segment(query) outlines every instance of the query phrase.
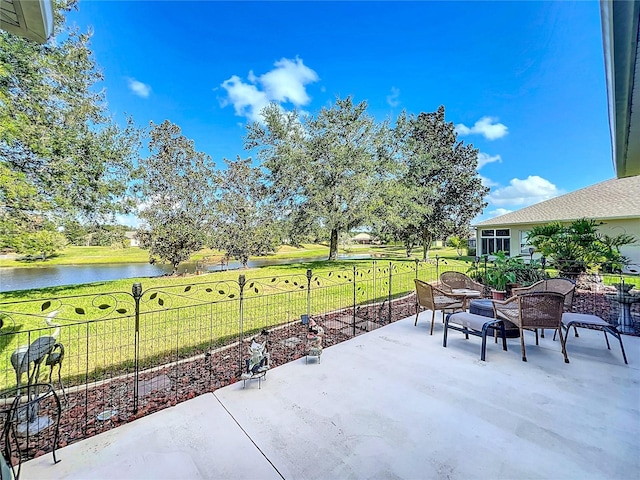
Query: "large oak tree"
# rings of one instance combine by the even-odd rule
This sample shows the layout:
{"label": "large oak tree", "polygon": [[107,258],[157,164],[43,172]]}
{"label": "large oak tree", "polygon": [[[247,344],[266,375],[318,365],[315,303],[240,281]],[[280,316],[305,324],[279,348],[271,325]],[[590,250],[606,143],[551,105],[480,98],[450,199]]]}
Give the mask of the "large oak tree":
{"label": "large oak tree", "polygon": [[367,102],[354,103],[351,97],[336,100],[335,104],[324,108],[315,116],[301,116],[296,111],[286,112],[273,103],[262,111],[263,122],[256,122],[249,126],[244,145],[250,149],[256,148],[258,157],[267,172],[267,181],[279,206],[281,214],[296,222],[299,229],[321,226],[329,233],[330,243],[329,259],[336,259],[338,252],[338,234],[369,222],[380,180],[387,174],[390,164],[388,133],[387,123],[378,123],[367,112]]}
{"label": "large oak tree", "polygon": [[262,255],[275,251],[278,245],[275,216],[273,212],[273,205],[269,198],[268,191],[264,183],[261,170],[251,166],[251,159],[242,159],[238,158],[234,161],[226,160],[226,168],[218,173],[218,193],[211,224],[212,228],[212,246],[223,251],[227,257],[236,258],[246,268],[250,255]]}
{"label": "large oak tree", "polygon": [[454,235],[467,236],[470,222],[486,205],[484,198],[488,191],[477,172],[478,160],[478,150],[458,140],[453,123],[445,121],[445,108],[441,105],[435,113],[421,113],[417,116],[410,116],[406,122],[400,124],[396,132],[401,153],[400,158],[404,168],[404,174],[399,182],[400,198],[408,199],[403,206],[403,216],[404,222],[400,224],[399,234],[406,238],[419,239],[423,247],[423,259],[427,258],[430,245],[436,239]]}

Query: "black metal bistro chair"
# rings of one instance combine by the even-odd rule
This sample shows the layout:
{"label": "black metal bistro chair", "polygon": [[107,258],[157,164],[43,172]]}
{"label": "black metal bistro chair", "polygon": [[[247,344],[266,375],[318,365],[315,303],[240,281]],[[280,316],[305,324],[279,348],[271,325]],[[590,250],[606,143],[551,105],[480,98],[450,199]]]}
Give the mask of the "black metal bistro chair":
{"label": "black metal bistro chair", "polygon": [[47,449],[46,443],[50,442],[54,464],[59,462],[56,456],[56,450],[59,439],[59,427],[62,410],[59,398],[52,385],[47,383],[38,383],[25,387],[17,387],[0,393],[0,418],[2,422],[2,430],[0,438],[0,449],[2,453],[0,461],[0,480],[18,479],[20,475],[21,465],[29,450],[34,448]]}

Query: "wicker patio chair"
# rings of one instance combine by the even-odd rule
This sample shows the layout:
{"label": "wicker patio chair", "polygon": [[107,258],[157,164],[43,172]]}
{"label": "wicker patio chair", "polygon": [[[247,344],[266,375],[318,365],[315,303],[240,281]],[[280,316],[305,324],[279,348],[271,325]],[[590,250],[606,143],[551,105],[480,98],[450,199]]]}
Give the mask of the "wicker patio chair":
{"label": "wicker patio chair", "polygon": [[505,319],[516,325],[520,331],[522,354],[522,360],[526,362],[526,353],[524,341],[524,329],[533,330],[536,334],[536,345],[538,345],[538,329],[553,329],[559,332],[565,363],[569,363],[563,339],[562,324],[562,318],[564,302],[564,297],[561,293],[549,292],[535,292],[516,295],[504,301],[493,300],[494,311],[495,317]]}
{"label": "wicker patio chair", "polygon": [[[539,281],[527,287],[516,288],[512,289],[513,296],[525,293],[542,292],[554,292],[562,294],[564,297],[564,312],[571,312],[575,293],[575,284],[572,280],[564,278],[553,278]],[[576,328],[574,325],[574,333],[577,338],[579,336]],[[541,337],[544,338],[544,328],[541,332]]]}
{"label": "wicker patio chair", "polygon": [[421,307],[432,311],[430,335],[434,334],[433,333],[436,311],[441,311],[444,317],[445,310],[463,310],[465,297],[462,293],[461,295],[448,293],[428,283],[418,279],[414,279],[416,290],[417,302],[416,317],[414,325],[417,325],[418,317]]}
{"label": "wicker patio chair", "polygon": [[449,292],[456,290],[471,290],[479,292],[482,297],[485,286],[482,284],[475,281],[471,278],[463,273],[452,271],[447,271],[440,274],[440,281],[442,285],[442,290]]}
{"label": "wicker patio chair", "polygon": [[564,278],[553,278],[539,281],[527,287],[514,288],[512,291],[513,295],[517,295],[526,293],[543,292],[553,292],[562,294],[564,297],[564,312],[570,312],[572,308],[575,292],[575,284],[572,280]]}

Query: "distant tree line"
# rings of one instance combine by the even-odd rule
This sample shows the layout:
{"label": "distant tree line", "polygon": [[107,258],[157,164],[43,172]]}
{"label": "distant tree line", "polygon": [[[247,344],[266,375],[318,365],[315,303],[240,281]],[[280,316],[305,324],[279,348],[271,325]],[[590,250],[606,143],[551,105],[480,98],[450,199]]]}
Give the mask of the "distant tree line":
{"label": "distant tree line", "polygon": [[[368,112],[367,102],[355,103],[352,97],[339,98],[313,115],[284,110],[275,103],[264,108],[261,122],[249,123],[243,145],[256,159],[236,157],[218,169],[208,154],[196,150],[194,142],[183,135],[180,128],[168,120],[145,129],[136,127],[131,118],[121,128],[106,111],[104,94],[95,85],[102,79],[89,47],[89,36],[64,25],[64,14],[76,6],[75,0],[59,0],[56,16],[57,41],[39,45],[0,31],[0,180],[0,248],[23,252],[35,248],[51,252],[65,243],[118,242],[124,232],[114,226],[115,215],[136,211],[143,224],[138,233],[141,247],[149,250],[150,259],[169,262],[176,267],[204,246],[216,248],[246,265],[250,255],[270,253],[284,243],[296,245],[321,238],[330,241],[329,259],[337,258],[340,234],[365,225],[382,239],[403,241],[408,256],[419,245],[425,259],[432,240],[453,235],[466,236],[470,222],[486,205],[484,198],[488,191],[477,174],[478,150],[458,140],[452,123],[445,120],[444,106],[432,113],[401,113],[396,120],[377,121]],[[147,136],[149,157],[139,159],[140,145]],[[28,243],[39,236],[43,237],[37,248]]]}

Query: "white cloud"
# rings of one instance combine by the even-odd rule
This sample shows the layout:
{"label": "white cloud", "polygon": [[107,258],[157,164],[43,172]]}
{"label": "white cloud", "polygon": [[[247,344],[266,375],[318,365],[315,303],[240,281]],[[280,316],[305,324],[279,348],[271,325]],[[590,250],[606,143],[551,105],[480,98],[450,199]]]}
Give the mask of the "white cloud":
{"label": "white cloud", "polygon": [[553,184],[547,180],[538,176],[530,176],[523,180],[515,178],[511,180],[509,186],[499,188],[489,194],[487,198],[489,203],[498,206],[528,206],[560,195],[564,193]]}
{"label": "white cloud", "polygon": [[233,105],[236,116],[245,116],[252,121],[257,120],[260,112],[263,108],[269,104],[269,100],[265,92],[259,91],[257,87],[254,85],[244,83],[238,76],[234,75],[229,79],[224,81],[221,86],[227,91],[228,98],[221,103],[223,107],[229,104]]}
{"label": "white cloud", "polygon": [[143,98],[149,97],[151,90],[150,86],[132,78],[128,78],[128,87],[134,94]]}
{"label": "white cloud", "polygon": [[484,165],[495,162],[501,162],[502,160],[500,155],[496,155],[492,156],[488,154],[481,152],[478,155],[478,165],[477,170],[481,169]]}
{"label": "white cloud", "polygon": [[252,70],[247,76],[248,83],[244,82],[239,76],[235,75],[224,81],[220,86],[227,91],[227,97],[221,100],[221,106],[233,105],[236,116],[244,116],[253,121],[259,120],[261,110],[271,102],[290,103],[297,107],[307,105],[311,100],[306,90],[306,85],[320,80],[316,72],[305,65],[300,57],[293,60],[284,58],[274,63],[275,68],[262,75],[256,76]]}
{"label": "white cloud", "polygon": [[498,119],[493,117],[486,116],[475,122],[474,127],[468,127],[463,124],[457,124],[455,128],[457,133],[463,136],[473,134],[478,134],[482,135],[489,140],[493,140],[504,137],[508,134],[508,127],[501,123],[493,123],[498,121]]}
{"label": "white cloud", "polygon": [[480,178],[483,185],[483,186],[491,188],[499,185],[498,183],[488,178],[481,175],[479,175]]}
{"label": "white cloud", "polygon": [[284,58],[274,64],[276,68],[261,76],[258,80],[263,86],[265,91],[271,100],[282,102],[288,101],[297,106],[309,104],[310,99],[306,92],[305,85],[318,81],[319,78],[316,72],[304,65],[301,59],[297,58],[294,61]]}
{"label": "white cloud", "polygon": [[387,103],[392,107],[397,107],[400,103],[399,98],[400,94],[400,90],[396,87],[392,87],[391,89],[391,93],[386,97]]}

